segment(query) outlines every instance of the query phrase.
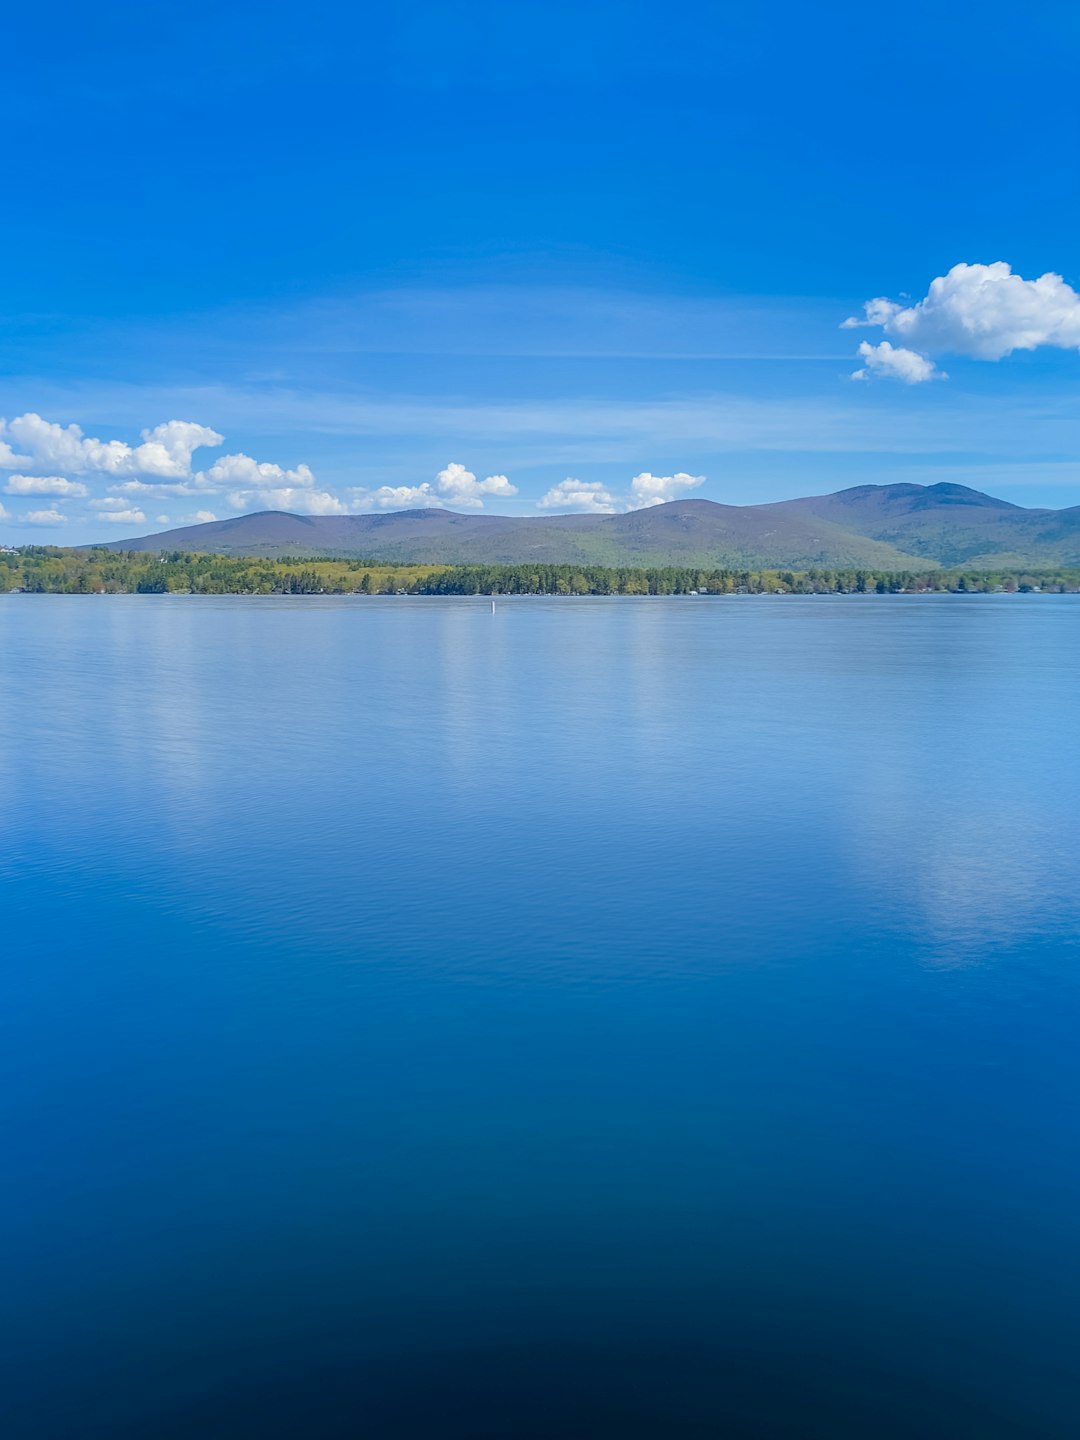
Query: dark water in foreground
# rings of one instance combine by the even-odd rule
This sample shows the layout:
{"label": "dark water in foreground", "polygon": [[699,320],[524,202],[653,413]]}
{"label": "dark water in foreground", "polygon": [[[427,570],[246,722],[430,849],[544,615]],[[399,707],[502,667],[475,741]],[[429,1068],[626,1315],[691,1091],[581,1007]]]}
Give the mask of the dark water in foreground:
{"label": "dark water in foreground", "polygon": [[257,1440],[749,1437],[1023,1440],[1076,1435],[1080,1405],[1080,1164],[1078,1160],[1080,892],[1080,600],[1038,596],[618,601],[485,601],[7,597],[0,604],[0,837],[4,1137],[1,1425],[7,1440]]}

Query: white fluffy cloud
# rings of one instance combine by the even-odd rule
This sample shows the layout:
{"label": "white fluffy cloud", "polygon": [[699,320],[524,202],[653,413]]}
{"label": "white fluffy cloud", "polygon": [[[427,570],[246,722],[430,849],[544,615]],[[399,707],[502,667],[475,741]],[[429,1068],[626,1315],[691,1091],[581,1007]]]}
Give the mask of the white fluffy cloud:
{"label": "white fluffy cloud", "polygon": [[571,478],[567,478],[547,491],[538,502],[538,508],[589,513],[615,513],[620,507],[615,498],[603,484],[598,482],[584,482]]}
{"label": "white fluffy cloud", "polygon": [[[218,518],[214,512],[207,510],[200,510],[195,513],[194,519],[197,523],[206,523],[215,521]],[[163,521],[168,519],[167,515],[166,517],[157,517]]]}
{"label": "white fluffy cloud", "polygon": [[352,491],[353,497],[352,510],[357,511],[369,511],[373,509],[391,510],[442,507],[445,503],[429,483],[425,482],[418,486],[393,486],[385,485],[372,490],[357,488]]}
{"label": "white fluffy cloud", "polygon": [[862,380],[874,375],[889,376],[910,385],[921,383],[935,379],[946,379],[947,375],[938,369],[932,360],[912,350],[902,347],[893,347],[887,340],[874,345],[864,341],[858,346],[858,354],[865,362],[864,366],[852,373],[852,378]]}
{"label": "white fluffy cloud", "polygon": [[24,523],[33,526],[49,527],[62,525],[66,523],[67,517],[53,507],[52,509],[32,511],[21,517]]}
{"label": "white fluffy cloud", "polygon": [[518,492],[505,475],[492,475],[480,481],[460,463],[452,462],[437,474],[435,484],[437,492],[448,504],[476,508],[482,507],[486,496],[512,497]]}
{"label": "white fluffy cloud", "polygon": [[843,328],[879,326],[890,336],[920,350],[960,354],[983,360],[998,360],[1017,350],[1032,350],[1040,346],[1080,350],[1080,295],[1059,275],[1049,272],[1031,281],[1013,273],[1009,264],[1000,260],[989,265],[960,263],[931,282],[927,295],[912,306],[904,306],[881,297],[866,302],[863,316],[846,319]]}
{"label": "white fluffy cloud", "polygon": [[346,513],[344,508],[334,510],[335,497],[314,490],[315,477],[308,465],[302,464],[295,469],[288,469],[272,463],[259,462],[242,452],[220,457],[207,471],[189,472],[185,479],[173,482],[159,482],[134,479],[110,486],[112,493],[135,499],[197,496],[231,490],[230,503],[236,507],[283,508],[282,495],[296,496],[297,504],[292,507],[306,513]]}
{"label": "white fluffy cloud", "polygon": [[223,443],[224,437],[212,429],[193,422],[172,420],[141,432],[143,443],[132,451],[131,468],[138,473],[155,475],[165,478],[182,479],[191,473],[193,451],[203,447],[215,448]]}
{"label": "white fluffy cloud", "polygon": [[705,476],[692,476],[682,471],[670,476],[656,476],[644,471],[631,480],[631,500],[630,509],[646,508],[680,498],[685,491],[695,489],[704,483]]}
{"label": "white fluffy cloud", "polygon": [[349,513],[349,507],[332,493],[315,489],[315,477],[308,465],[302,464],[295,469],[286,469],[276,464],[259,462],[241,452],[222,457],[203,475],[196,477],[199,487],[213,493],[228,487],[227,501],[231,507],[241,510],[280,510],[309,515],[343,515]]}
{"label": "white fluffy cloud", "polygon": [[864,303],[864,313],[862,317],[853,316],[843,320],[840,329],[848,329],[875,326],[883,326],[903,307],[883,297],[878,297]]}
{"label": "white fluffy cloud", "polygon": [[99,512],[97,518],[111,523],[124,524],[141,524],[146,522],[146,515],[142,510],[134,508],[126,508],[119,510],[108,510]]}
{"label": "white fluffy cloud", "polygon": [[301,464],[294,470],[287,470],[276,464],[256,462],[253,458],[241,453],[225,455],[218,459],[206,473],[205,480],[212,488],[241,487],[245,489],[270,490],[284,488],[303,488],[315,486],[315,477],[307,465]]}
{"label": "white fluffy cloud", "polygon": [[32,476],[16,474],[9,477],[4,488],[6,493],[13,495],[28,496],[52,495],[69,498],[84,498],[90,493],[85,485],[59,476]]}
{"label": "white fluffy cloud", "polygon": [[195,449],[223,444],[223,437],[208,427],[191,422],[172,420],[141,432],[142,444],[133,447],[119,440],[104,441],[85,436],[78,424],[63,426],[46,420],[33,411],[8,421],[0,420],[0,434],[11,438],[3,441],[0,462],[7,468],[52,468],[72,474],[151,475],[167,479],[180,479],[191,473],[191,460]]}
{"label": "white fluffy cloud", "polygon": [[351,511],[391,510],[421,508],[440,508],[452,506],[481,509],[487,497],[513,497],[519,492],[505,475],[492,475],[479,482],[476,475],[457,462],[452,462],[436,474],[434,483],[424,482],[415,486],[381,486],[374,489],[356,488],[352,490]]}
{"label": "white fluffy cloud", "polygon": [[232,508],[243,511],[256,510],[276,510],[309,515],[344,515],[349,513],[349,507],[333,494],[304,487],[284,486],[276,488],[231,491],[226,498]]}
{"label": "white fluffy cloud", "polygon": [[615,495],[600,482],[584,482],[569,478],[548,490],[538,503],[538,508],[589,513],[607,513],[628,512],[666,503],[703,484],[705,477],[679,472],[670,476],[658,476],[643,471],[631,480],[629,493],[622,496]]}

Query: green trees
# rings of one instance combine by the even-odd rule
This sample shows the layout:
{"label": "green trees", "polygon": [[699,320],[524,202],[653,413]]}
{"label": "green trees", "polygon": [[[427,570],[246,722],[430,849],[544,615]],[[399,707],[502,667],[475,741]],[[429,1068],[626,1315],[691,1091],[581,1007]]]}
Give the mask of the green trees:
{"label": "green trees", "polygon": [[1054,591],[1080,591],[1080,569],[1060,569],[1034,573],[1022,569],[981,572],[940,570],[888,572],[862,570],[740,571],[724,568],[646,566],[635,568],[533,563],[525,565],[390,565],[346,559],[237,557],[179,552],[154,554],[37,546],[0,551],[0,592],[61,593],[364,595],[418,594],[456,596],[502,595],[609,596],[883,594],[947,591],[963,593]]}

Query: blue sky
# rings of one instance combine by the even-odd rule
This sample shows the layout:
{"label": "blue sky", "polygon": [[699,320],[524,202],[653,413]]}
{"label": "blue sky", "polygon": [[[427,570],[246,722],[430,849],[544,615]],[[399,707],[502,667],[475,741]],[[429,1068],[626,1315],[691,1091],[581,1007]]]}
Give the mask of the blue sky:
{"label": "blue sky", "polygon": [[[0,538],[16,543],[112,538],[267,506],[332,513],[431,503],[522,514],[569,507],[619,509],[687,493],[742,504],[873,481],[957,479],[1028,505],[1080,504],[1080,182],[1075,75],[1080,53],[1080,13],[1072,6],[773,4],[458,4],[37,5],[8,21],[4,113],[6,218],[0,230]],[[893,301],[865,327],[840,328],[878,296]]]}

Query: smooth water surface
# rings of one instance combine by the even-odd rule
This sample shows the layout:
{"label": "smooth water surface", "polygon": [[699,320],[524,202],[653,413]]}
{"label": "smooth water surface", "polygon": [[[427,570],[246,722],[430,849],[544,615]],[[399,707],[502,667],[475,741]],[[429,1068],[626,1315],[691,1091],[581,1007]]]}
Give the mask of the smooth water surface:
{"label": "smooth water surface", "polygon": [[3,1431],[8,1440],[340,1440],[791,1436],[815,1440],[1063,1440],[1078,1431],[1079,1271],[1080,599],[1054,596],[596,600],[487,600],[7,596],[0,601],[0,877],[2,881]]}

